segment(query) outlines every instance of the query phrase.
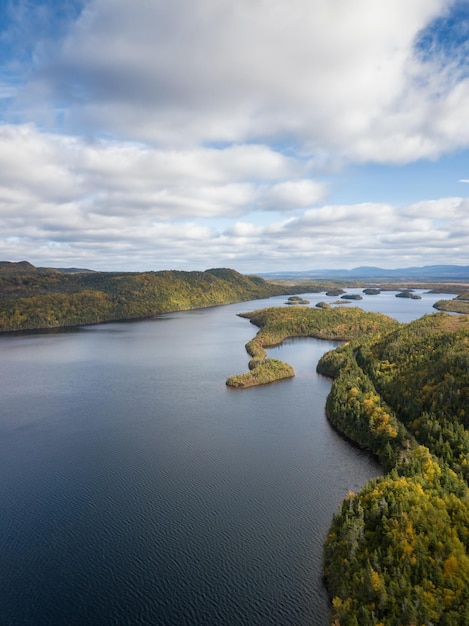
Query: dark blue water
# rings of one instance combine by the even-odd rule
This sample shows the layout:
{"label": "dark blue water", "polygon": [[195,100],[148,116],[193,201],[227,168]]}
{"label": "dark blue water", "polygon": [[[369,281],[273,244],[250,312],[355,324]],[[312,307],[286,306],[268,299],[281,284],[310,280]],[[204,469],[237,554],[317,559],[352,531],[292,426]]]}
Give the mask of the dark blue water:
{"label": "dark blue water", "polygon": [[[328,600],[321,579],[322,543],[334,512],[349,490],[357,490],[380,471],[374,461],[342,440],[330,427],[323,412],[330,382],[314,373],[318,358],[335,344],[311,340],[291,340],[273,352],[294,366],[298,375],[291,380],[239,392],[225,387],[226,376],[246,370],[248,358],[243,347],[257,330],[235,313],[283,303],[284,297],[176,314],[147,321],[90,326],[71,332],[0,337],[0,535],[2,543],[0,565],[0,625],[82,624],[241,625],[327,625]],[[405,322],[430,311],[433,300],[404,300],[385,295],[367,298],[360,306],[379,307]],[[314,295],[311,303],[326,298]]]}

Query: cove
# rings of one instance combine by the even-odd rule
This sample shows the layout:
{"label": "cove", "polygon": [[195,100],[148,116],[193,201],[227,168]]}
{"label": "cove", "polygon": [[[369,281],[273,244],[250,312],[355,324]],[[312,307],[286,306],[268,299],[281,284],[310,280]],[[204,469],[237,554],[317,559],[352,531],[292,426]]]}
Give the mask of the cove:
{"label": "cove", "polygon": [[[243,347],[257,330],[236,313],[284,303],[284,297],[162,316],[151,320],[84,327],[71,332],[0,336],[1,411],[0,416],[0,485],[2,553],[0,564],[0,622],[10,624],[228,624],[327,625],[328,601],[321,579],[322,543],[334,513],[349,490],[357,491],[371,477],[381,473],[375,461],[336,435],[324,416],[324,404],[331,383],[314,372],[318,358],[335,344],[312,339],[290,340],[268,353],[293,365],[297,374],[293,379],[240,392],[225,388],[226,376],[245,369],[248,358]],[[432,309],[429,300],[410,301],[378,296],[367,297],[359,306],[401,307],[402,315],[418,316]]]}

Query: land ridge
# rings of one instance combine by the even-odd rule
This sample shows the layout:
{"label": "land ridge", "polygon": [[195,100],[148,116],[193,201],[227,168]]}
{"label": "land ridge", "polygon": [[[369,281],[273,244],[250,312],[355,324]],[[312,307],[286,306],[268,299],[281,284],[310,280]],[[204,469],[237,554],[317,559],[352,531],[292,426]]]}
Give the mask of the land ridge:
{"label": "land ridge", "polygon": [[169,270],[155,272],[92,272],[88,271],[70,272],[37,268],[26,262],[16,264],[0,264],[0,332],[54,328],[82,325],[121,320],[140,319],[164,313],[269,297],[298,292],[297,288],[270,283],[257,276],[246,276],[227,268],[217,268],[196,272]]}
{"label": "land ridge", "polygon": [[277,279],[307,279],[312,280],[321,278],[324,279],[361,279],[400,280],[398,281],[423,279],[426,281],[433,280],[448,281],[453,280],[467,282],[469,281],[469,266],[451,265],[441,265],[430,265],[418,267],[407,267],[403,268],[387,269],[371,266],[363,266],[350,269],[317,269],[294,271],[283,271],[263,272],[258,275],[270,280]]}
{"label": "land ridge", "polygon": [[[0,332],[66,327],[120,320],[141,319],[164,313],[275,296],[304,293],[318,293],[345,287],[364,287],[377,286],[375,282],[353,280],[349,281],[330,280],[268,281],[259,276],[241,274],[229,268],[218,268],[201,271],[164,270],[155,272],[101,272],[80,268],[38,268],[27,261],[15,262],[0,261]],[[469,284],[451,285],[432,282],[424,284],[435,293],[455,293],[455,299],[438,301],[438,309],[463,313],[469,312]],[[414,286],[422,287],[422,282],[415,286],[411,283],[387,283],[380,286],[382,290],[403,288],[410,289]]]}

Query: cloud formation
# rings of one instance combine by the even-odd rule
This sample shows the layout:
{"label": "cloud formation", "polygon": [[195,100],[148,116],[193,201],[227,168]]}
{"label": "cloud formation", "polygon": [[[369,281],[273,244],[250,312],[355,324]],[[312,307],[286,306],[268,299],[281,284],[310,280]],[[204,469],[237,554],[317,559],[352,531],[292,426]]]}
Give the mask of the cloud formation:
{"label": "cloud formation", "polygon": [[194,4],[185,0],[163,1],[92,0],[63,40],[43,48],[37,71],[25,93],[32,98],[41,95],[66,107],[65,117],[68,127],[101,129],[167,146],[205,142],[291,141],[309,152],[319,151],[349,159],[401,162],[437,155],[469,142],[469,130],[454,123],[469,106],[469,80],[458,73],[457,64],[440,63],[444,54],[422,55],[415,47],[420,32],[450,5],[446,0],[398,0],[382,5],[363,0],[341,1],[278,0],[273,6],[259,0],[206,0]]}
{"label": "cloud formation", "polygon": [[26,259],[45,265],[83,264],[102,269],[198,268],[228,264],[244,271],[367,264],[389,266],[443,262],[468,263],[467,200],[457,194],[395,204],[383,189],[380,201],[372,200],[363,188],[361,198],[333,204],[343,169],[377,163],[396,167],[468,149],[469,71],[467,48],[469,18],[463,3],[451,0],[396,0],[383,4],[362,0],[277,0],[274,4],[259,0],[148,1],[144,0],[72,0],[61,13],[47,0],[32,8],[22,0],[12,0],[0,41],[0,49],[8,53],[0,73],[0,226],[0,257],[12,260]]}
{"label": "cloud formation", "polygon": [[[379,203],[340,205],[319,204],[324,192],[322,185],[304,178],[305,166],[303,161],[279,154],[264,146],[239,146],[222,149],[207,148],[169,152],[110,142],[87,144],[80,140],[40,133],[31,126],[0,127],[0,221],[3,256],[15,259],[29,258],[42,265],[84,264],[103,269],[185,268],[208,267],[214,265],[231,265],[250,272],[254,264],[264,272],[273,267],[319,267],[362,264],[364,259],[379,266],[390,255],[404,263],[417,263],[428,254],[428,263],[447,262],[447,249],[450,245],[456,262],[464,263],[469,232],[469,200],[461,198],[429,200],[402,206]],[[266,223],[260,224],[253,217],[256,212],[272,212]]]}

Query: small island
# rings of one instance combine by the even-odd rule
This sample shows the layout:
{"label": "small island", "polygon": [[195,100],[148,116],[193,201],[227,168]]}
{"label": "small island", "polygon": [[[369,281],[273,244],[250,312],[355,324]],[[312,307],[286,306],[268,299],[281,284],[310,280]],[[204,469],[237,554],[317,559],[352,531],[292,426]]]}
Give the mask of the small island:
{"label": "small island", "polygon": [[363,288],[363,293],[365,293],[367,295],[378,295],[381,293],[381,289],[379,288],[365,288],[364,290]]}
{"label": "small island", "polygon": [[227,386],[235,388],[245,388],[272,383],[284,379],[291,378],[296,375],[293,367],[286,363],[276,359],[270,358],[253,358],[249,363],[249,371],[241,374],[230,376],[226,381]]}
{"label": "small island", "polygon": [[414,299],[421,299],[421,296],[417,294],[413,293],[414,292],[410,289],[406,289],[402,291],[398,293],[397,293],[395,297],[401,298]]}
{"label": "small island", "polygon": [[[235,388],[245,388],[254,386],[268,384],[280,380],[293,377],[295,373],[294,369],[288,364],[276,359],[268,358],[264,347],[272,347],[280,342],[271,343],[267,337],[260,337],[260,330],[255,338],[250,341],[246,344],[246,350],[252,358],[248,363],[249,371],[244,373],[231,376],[227,378],[226,385]],[[249,314],[240,314],[240,317],[248,317]]]}
{"label": "small island", "polygon": [[348,300],[363,300],[363,298],[361,295],[357,294],[346,294],[341,296],[341,299]]}
{"label": "small island", "polygon": [[285,304],[290,305],[306,305],[310,303],[310,301],[302,298],[303,297],[297,296],[290,296],[285,303]]}

